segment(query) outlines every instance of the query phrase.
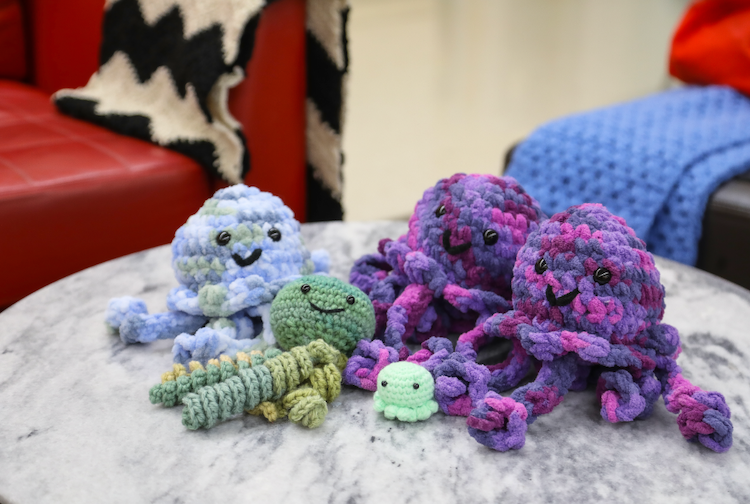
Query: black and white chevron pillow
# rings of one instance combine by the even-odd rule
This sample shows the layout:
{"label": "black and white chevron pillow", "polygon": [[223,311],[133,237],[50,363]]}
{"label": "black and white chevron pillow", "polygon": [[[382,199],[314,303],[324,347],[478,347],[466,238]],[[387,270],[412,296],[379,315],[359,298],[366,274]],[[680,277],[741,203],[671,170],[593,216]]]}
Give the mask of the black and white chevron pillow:
{"label": "black and white chevron pillow", "polygon": [[347,0],[306,0],[306,62],[307,66],[306,135],[307,170],[307,217],[308,221],[339,220],[344,216],[341,201],[343,183],[342,167],[343,163],[342,136],[346,90],[346,81],[349,64],[347,37],[347,23],[349,8]]}
{"label": "black and white chevron pillow", "polygon": [[61,112],[96,123],[121,133],[150,141],[182,153],[194,159],[211,172],[230,183],[241,183],[249,168],[249,157],[240,124],[232,117],[227,108],[227,91],[244,78],[244,69],[252,54],[256,27],[265,0],[106,0],[99,68],[84,88],[59,90],[53,98]]}

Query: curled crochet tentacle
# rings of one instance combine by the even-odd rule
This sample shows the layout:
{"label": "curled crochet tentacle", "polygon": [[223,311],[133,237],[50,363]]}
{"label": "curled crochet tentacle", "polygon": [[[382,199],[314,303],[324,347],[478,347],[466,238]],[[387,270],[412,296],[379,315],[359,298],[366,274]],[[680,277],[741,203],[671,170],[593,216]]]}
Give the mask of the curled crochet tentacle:
{"label": "curled crochet tentacle", "polygon": [[491,374],[488,384],[488,389],[498,392],[506,391],[518,385],[521,380],[527,376],[533,367],[536,361],[526,352],[519,341],[514,339],[512,342],[512,349],[504,361],[499,363],[487,366]]}
{"label": "curled crochet tentacle", "polygon": [[525,434],[528,427],[526,420],[528,416],[526,408],[521,404],[511,399],[489,391],[478,407],[473,410],[467,420],[470,435],[480,443],[493,449],[504,452],[513,449],[521,449],[525,443]]}
{"label": "curled crochet tentacle", "polygon": [[654,404],[661,394],[661,387],[659,381],[651,374],[644,375],[636,381],[627,370],[620,369],[616,371],[605,371],[600,375],[597,387],[597,395],[602,403],[601,414],[604,419],[613,423],[647,418],[652,413]]}
{"label": "curled crochet tentacle", "polygon": [[343,372],[343,380],[345,384],[352,385],[366,390],[375,391],[377,388],[377,377],[380,371],[387,365],[400,360],[399,352],[394,348],[386,346],[382,341],[376,340],[371,341],[363,339],[357,345],[352,355],[349,359]]}
{"label": "curled crochet tentacle", "polygon": [[334,400],[340,394],[341,386],[341,375],[339,367],[332,362],[322,365],[318,365],[313,369],[308,382],[274,402],[270,401],[260,403],[256,408],[247,412],[254,415],[261,415],[271,422],[287,416],[293,423],[300,423],[306,427],[313,428],[321,425],[328,411],[326,403]]}
{"label": "curled crochet tentacle", "polygon": [[414,334],[415,329],[421,320],[434,296],[434,291],[424,285],[416,284],[410,284],[387,311],[388,318],[384,335],[384,341],[386,345],[400,350],[408,338]]}
{"label": "curled crochet tentacle", "polygon": [[665,404],[668,411],[678,414],[677,421],[681,434],[689,441],[697,441],[715,452],[726,452],[732,445],[732,436],[733,428],[730,411],[722,394],[717,392],[706,392],[689,382],[682,374],[682,370],[673,359],[664,357],[657,364],[657,375],[660,376]]}
{"label": "curled crochet tentacle", "polygon": [[551,361],[545,361],[534,382],[516,389],[508,399],[490,391],[477,408],[472,411],[467,421],[470,435],[479,442],[499,451],[521,448],[524,444],[526,427],[520,425],[523,419],[525,424],[532,424],[539,415],[549,413],[562,401],[570,386],[576,380],[576,355],[569,354]]}
{"label": "curled crochet tentacle", "polygon": [[138,298],[127,296],[114,298],[109,301],[106,313],[105,322],[109,329],[117,334],[121,325],[126,316],[130,314],[139,314],[148,315],[148,310],[144,301]]}
{"label": "curled crochet tentacle", "polygon": [[392,269],[386,260],[384,255],[380,253],[376,253],[363,256],[356,260],[351,270],[349,280],[351,284],[359,288],[364,292],[369,295],[375,285],[387,278]]}
{"label": "curled crochet tentacle", "polygon": [[[339,352],[332,348],[327,350],[320,347],[326,342],[316,340],[306,347],[296,347],[267,360],[254,367],[238,367],[236,375],[209,386],[205,386],[193,393],[186,394],[183,398],[183,425],[193,430],[203,427],[208,428],[243,411],[262,414],[271,420],[288,415],[291,420],[312,428],[321,424],[327,412],[326,399],[333,400],[340,392],[341,375],[340,368],[342,364]],[[321,358],[330,362],[323,363],[315,362]]]}
{"label": "curled crochet tentacle", "polygon": [[486,367],[478,364],[459,353],[455,352],[436,367],[433,373],[436,379],[435,392],[435,397],[442,411],[448,415],[461,416],[468,416],[473,408],[477,406],[487,393],[490,373]]}
{"label": "curled crochet tentacle", "polygon": [[407,361],[417,363],[426,368],[432,375],[435,380],[435,397],[441,410],[446,414],[454,416],[468,416],[471,411],[485,396],[488,390],[487,384],[490,378],[490,372],[486,367],[476,363],[476,354],[470,345],[459,343],[454,352],[452,343],[446,338],[433,337],[422,343],[422,349],[409,357]]}
{"label": "curled crochet tentacle", "polygon": [[491,374],[488,384],[488,389],[497,392],[504,391],[514,387],[527,375],[533,366],[535,361],[528,353],[519,340],[519,327],[530,324],[528,317],[517,310],[495,314],[487,318],[483,324],[479,324],[473,329],[461,335],[458,344],[469,346],[476,350],[487,344],[491,338],[501,338],[510,340],[513,347],[503,362],[487,366]]}
{"label": "curled crochet tentacle", "polygon": [[317,365],[334,364],[339,370],[343,370],[347,362],[346,356],[324,341],[322,340],[312,340],[305,348],[308,353],[313,364]]}
{"label": "curled crochet tentacle", "polygon": [[238,371],[251,366],[258,366],[267,358],[271,358],[281,353],[278,349],[268,349],[265,354],[255,351],[248,354],[239,351],[236,357],[236,362],[227,356],[221,356],[219,360],[214,359],[210,360],[205,367],[198,361],[189,362],[190,373],[186,372],[185,367],[181,364],[173,364],[173,371],[167,372],[162,375],[162,383],[153,386],[149,392],[149,398],[152,404],[162,403],[165,407],[171,407],[182,402],[182,398],[190,392],[195,392],[206,385],[212,385],[236,375]]}

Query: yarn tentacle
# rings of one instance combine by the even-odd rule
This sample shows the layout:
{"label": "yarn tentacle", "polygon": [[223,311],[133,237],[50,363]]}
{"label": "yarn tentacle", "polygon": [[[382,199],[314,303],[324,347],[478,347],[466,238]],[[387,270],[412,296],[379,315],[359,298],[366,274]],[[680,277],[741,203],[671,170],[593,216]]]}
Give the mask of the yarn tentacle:
{"label": "yarn tentacle", "polygon": [[209,428],[219,422],[235,416],[243,411],[253,414],[261,414],[271,421],[288,416],[291,421],[313,428],[321,424],[327,413],[326,401],[331,401],[341,393],[341,371],[345,362],[340,353],[321,340],[315,340],[306,347],[296,347],[275,357],[268,359],[256,366],[238,368],[235,375],[217,383],[187,394],[183,398],[183,423],[188,429]]}
{"label": "yarn tentacle", "polygon": [[660,377],[664,393],[664,400],[667,410],[678,415],[676,420],[681,433],[688,441],[697,441],[712,450],[719,453],[726,452],[732,445],[733,426],[731,420],[731,414],[723,395],[718,392],[707,392],[694,385],[682,375],[682,368],[673,360],[663,357],[658,364],[657,373]]}
{"label": "yarn tentacle", "polygon": [[518,388],[507,399],[493,392],[488,392],[479,406],[472,411],[467,421],[469,434],[482,444],[499,451],[506,451],[510,449],[520,449],[525,443],[525,434],[528,424],[533,423],[539,415],[549,413],[561,402],[576,378],[577,355],[569,354],[551,361],[545,361],[534,382]]}

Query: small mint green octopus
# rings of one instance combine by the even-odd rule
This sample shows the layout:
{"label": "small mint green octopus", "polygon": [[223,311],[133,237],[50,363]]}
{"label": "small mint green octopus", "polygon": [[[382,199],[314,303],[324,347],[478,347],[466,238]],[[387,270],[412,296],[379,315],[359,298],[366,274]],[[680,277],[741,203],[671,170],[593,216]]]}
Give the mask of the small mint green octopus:
{"label": "small mint green octopus", "polygon": [[438,404],[434,399],[434,381],[429,371],[417,364],[409,362],[397,362],[388,365],[381,370],[378,377],[379,381],[374,397],[374,409],[379,412],[383,412],[387,419],[397,419],[401,421],[414,422],[427,419],[438,410]]}

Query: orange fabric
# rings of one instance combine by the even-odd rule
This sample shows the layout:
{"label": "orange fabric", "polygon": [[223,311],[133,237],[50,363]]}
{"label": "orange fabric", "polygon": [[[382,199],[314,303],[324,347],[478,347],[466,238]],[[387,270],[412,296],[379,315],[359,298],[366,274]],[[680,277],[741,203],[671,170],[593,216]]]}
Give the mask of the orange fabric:
{"label": "orange fabric", "polygon": [[669,66],[670,73],[685,82],[696,84],[721,84],[731,86],[743,93],[750,95],[750,2],[746,0],[702,0],[692,5],[685,14],[673,37]]}
{"label": "orange fabric", "polygon": [[18,0],[0,0],[0,78],[7,78],[21,80],[26,77],[26,55],[22,13]]}

